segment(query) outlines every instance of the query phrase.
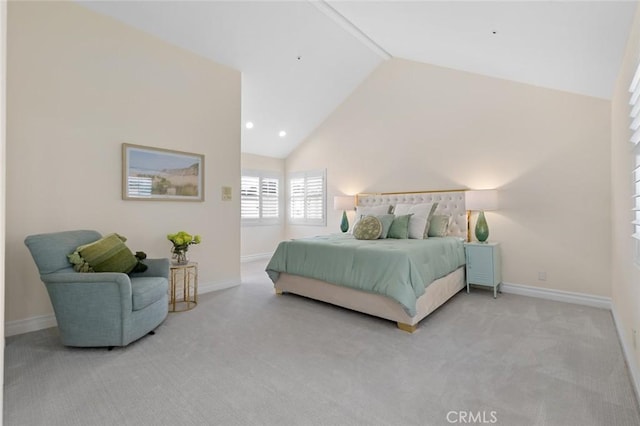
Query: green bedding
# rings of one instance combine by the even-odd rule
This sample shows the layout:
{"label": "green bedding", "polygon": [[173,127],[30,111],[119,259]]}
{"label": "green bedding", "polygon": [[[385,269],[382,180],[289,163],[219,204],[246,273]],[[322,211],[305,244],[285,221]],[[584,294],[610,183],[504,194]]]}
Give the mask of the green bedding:
{"label": "green bedding", "polygon": [[466,263],[462,239],[454,237],[432,238],[423,240],[405,239],[358,240],[349,234],[336,234],[281,242],[267,266],[267,272],[274,284],[278,280],[280,272],[312,278],[364,291],[387,296],[399,302],[410,317],[416,314],[416,301],[424,292],[426,287],[432,282],[448,274]]}

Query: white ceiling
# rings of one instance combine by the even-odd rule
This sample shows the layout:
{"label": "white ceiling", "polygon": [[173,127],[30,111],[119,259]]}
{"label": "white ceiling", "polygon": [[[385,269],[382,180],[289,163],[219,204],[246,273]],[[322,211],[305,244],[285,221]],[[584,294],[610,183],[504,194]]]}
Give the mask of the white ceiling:
{"label": "white ceiling", "polygon": [[[637,1],[469,1],[299,1],[199,1],[195,2],[163,1],[120,2],[116,1],[79,2],[85,6],[242,72],[242,120],[254,122],[253,129],[242,128],[242,152],[284,158],[317,127],[381,62],[392,56],[601,98],[610,98],[621,61]],[[284,138],[277,135],[282,129],[288,133]]]}

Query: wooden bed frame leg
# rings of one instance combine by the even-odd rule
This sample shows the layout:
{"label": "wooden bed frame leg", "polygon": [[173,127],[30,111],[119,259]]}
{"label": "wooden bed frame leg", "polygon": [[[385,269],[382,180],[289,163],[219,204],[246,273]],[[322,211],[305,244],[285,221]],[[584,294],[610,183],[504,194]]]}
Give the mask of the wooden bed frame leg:
{"label": "wooden bed frame leg", "polygon": [[276,296],[277,295],[282,295],[283,293],[283,291],[282,290],[278,288],[274,288]]}
{"label": "wooden bed frame leg", "polygon": [[401,330],[411,333],[415,332],[416,328],[417,330],[417,325],[410,325],[405,323],[399,322],[397,322],[397,327]]}

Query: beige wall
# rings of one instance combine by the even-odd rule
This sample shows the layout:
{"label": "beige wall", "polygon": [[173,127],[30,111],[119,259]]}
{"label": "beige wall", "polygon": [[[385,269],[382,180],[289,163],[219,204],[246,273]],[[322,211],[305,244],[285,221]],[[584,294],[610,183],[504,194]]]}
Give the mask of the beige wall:
{"label": "beige wall", "polygon": [[638,372],[640,367],[640,353],[633,346],[633,330],[640,330],[640,267],[634,265],[633,258],[634,254],[633,241],[630,236],[632,229],[630,223],[633,219],[631,208],[633,204],[632,200],[631,169],[633,162],[629,125],[629,94],[628,89],[640,57],[640,8],[638,8],[633,24],[624,59],[615,89],[612,106],[611,170],[612,174],[612,248],[611,252],[612,266],[612,297],[615,313],[619,322],[619,331],[627,349],[633,351],[627,357],[631,370]]}
{"label": "beige wall", "polygon": [[284,236],[285,222],[285,168],[285,160],[281,159],[245,153],[241,153],[241,166],[242,170],[251,170],[275,172],[281,176],[281,195],[280,210],[282,219],[280,224],[276,225],[242,225],[241,232],[241,253],[242,259],[247,261],[257,258],[261,258],[274,252],[279,242],[283,240]]}
{"label": "beige wall", "polygon": [[[95,229],[103,233],[117,232],[127,236],[130,249],[146,251],[150,257],[167,257],[170,247],[165,234],[182,230],[203,235],[203,243],[190,249],[192,259],[200,262],[200,285],[204,287],[226,286],[239,283],[240,234],[239,213],[240,137],[240,73],[199,57],[70,2],[10,2],[8,12],[7,174],[6,213],[6,319],[10,321],[51,314],[51,306],[23,240],[28,234],[75,229]],[[125,142],[205,154],[205,203],[122,201],[121,196],[121,146]],[[234,195],[232,202],[221,202],[221,185],[232,186]]]}
{"label": "beige wall", "polygon": [[[327,167],[328,201],[340,193],[429,190],[463,188],[481,189],[494,187],[500,190],[500,211],[487,213],[491,240],[502,242],[504,282],[610,297],[610,103],[604,100],[561,92],[394,58],[382,64],[286,161],[287,172]],[[334,232],[338,229],[340,213],[328,208],[328,228],[288,227],[288,237]],[[538,281],[539,271],[547,272],[547,281]]]}
{"label": "beige wall", "polygon": [[[5,267],[4,263],[5,255],[5,210],[6,154],[6,113],[0,113],[0,211],[0,259],[4,259],[0,266],[0,337],[4,342],[5,334],[5,321],[4,317],[5,307]],[[7,22],[7,2],[0,3],[0,59],[0,111],[6,111],[6,44]],[[0,412],[3,412],[3,390],[4,386],[0,387]],[[4,366],[4,344],[0,349],[0,365]],[[0,373],[0,384],[4,384],[4,367]]]}

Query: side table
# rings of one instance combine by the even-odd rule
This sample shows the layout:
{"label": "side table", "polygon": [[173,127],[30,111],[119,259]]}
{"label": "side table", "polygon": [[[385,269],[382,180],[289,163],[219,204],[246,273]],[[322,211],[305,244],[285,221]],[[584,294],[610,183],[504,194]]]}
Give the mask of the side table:
{"label": "side table", "polygon": [[178,312],[190,310],[196,306],[197,302],[198,266],[197,262],[190,262],[183,265],[170,264],[169,291],[169,312]]}
{"label": "side table", "polygon": [[501,275],[501,266],[500,247],[499,243],[492,242],[488,243],[477,243],[471,242],[465,243],[466,261],[466,275],[467,293],[469,293],[469,286],[472,284],[489,287],[493,287],[494,298],[496,298],[498,289],[500,288],[502,280]]}

